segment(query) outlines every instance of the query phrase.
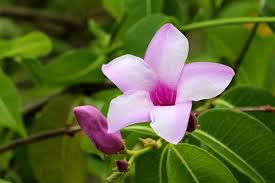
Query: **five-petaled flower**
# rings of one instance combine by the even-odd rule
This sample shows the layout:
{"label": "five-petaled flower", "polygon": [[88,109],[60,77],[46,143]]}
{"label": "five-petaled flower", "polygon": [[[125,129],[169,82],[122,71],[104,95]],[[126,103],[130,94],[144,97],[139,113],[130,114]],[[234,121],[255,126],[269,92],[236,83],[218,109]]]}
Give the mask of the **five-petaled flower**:
{"label": "five-petaled flower", "polygon": [[118,131],[122,128],[137,123],[151,121],[150,125],[159,136],[171,143],[176,144],[182,139],[186,131],[193,101],[212,98],[222,93],[231,81],[234,75],[234,71],[229,67],[221,64],[205,62],[197,62],[183,65],[188,55],[188,40],[184,35],[171,24],[164,24],[155,35],[151,41],[147,49],[144,60],[138,57],[131,55],[125,55],[117,58],[106,65],[102,65],[102,72],[124,93],[111,101],[107,117],[108,127],[108,132],[112,133]]}

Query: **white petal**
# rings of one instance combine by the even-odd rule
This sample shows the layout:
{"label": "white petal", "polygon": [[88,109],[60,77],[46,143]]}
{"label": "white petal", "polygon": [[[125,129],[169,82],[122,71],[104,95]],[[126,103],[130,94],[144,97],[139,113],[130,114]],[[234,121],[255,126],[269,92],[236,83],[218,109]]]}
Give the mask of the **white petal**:
{"label": "white petal", "polygon": [[166,24],[160,28],[160,29],[155,35],[151,41],[147,49],[144,60],[146,61],[159,76],[160,80],[170,87],[176,89],[176,85],[180,77],[181,72],[188,54],[188,41],[186,37],[177,29],[171,24]]}
{"label": "white petal", "polygon": [[175,106],[155,106],[151,112],[150,111],[150,116],[152,121],[150,125],[158,135],[167,141],[173,144],[176,144],[180,142],[184,136],[185,133],[187,128],[190,115],[192,106],[192,102],[186,102],[186,103],[174,105]]}
{"label": "white petal", "polygon": [[198,101],[203,99],[207,99],[215,97],[223,92],[230,83],[234,75],[234,71],[229,67],[225,65],[215,63],[203,62],[194,62],[196,63],[186,64],[184,67],[178,87],[177,92],[177,96],[176,103],[180,103],[188,101]]}
{"label": "white petal", "polygon": [[157,83],[157,76],[154,72],[141,58],[131,55],[124,55],[113,60],[109,63],[107,64],[102,66],[102,70],[105,75],[122,91],[124,92],[128,90],[144,90],[148,91],[152,88],[154,87],[155,83]]}
{"label": "white petal", "polygon": [[146,122],[150,121],[150,112],[153,107],[153,105],[150,99],[149,93],[145,91],[137,91],[133,92],[127,92],[111,101],[107,117],[108,128],[108,132],[112,133],[117,131],[129,125],[142,122]]}

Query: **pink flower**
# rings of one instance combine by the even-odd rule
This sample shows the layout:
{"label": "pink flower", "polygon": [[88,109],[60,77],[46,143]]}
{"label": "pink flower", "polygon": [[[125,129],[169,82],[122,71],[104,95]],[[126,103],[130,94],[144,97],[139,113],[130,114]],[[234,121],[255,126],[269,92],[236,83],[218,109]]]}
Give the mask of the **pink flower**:
{"label": "pink flower", "polygon": [[131,55],[125,55],[117,58],[106,65],[102,65],[102,72],[124,93],[111,101],[107,117],[108,127],[108,132],[114,132],[132,124],[151,121],[150,125],[159,136],[171,143],[176,144],[181,141],[186,131],[192,106],[192,101],[197,101],[212,98],[222,93],[231,81],[234,75],[234,71],[229,67],[221,64],[204,62],[197,62],[184,65],[186,59],[188,54],[188,40],[184,35],[171,24],[165,24],[155,35],[151,41],[147,49],[144,60],[138,57]]}
{"label": "pink flower", "polygon": [[86,105],[87,106],[79,106],[74,108],[73,111],[74,115],[76,119],[83,131],[90,139],[97,149],[101,151],[106,154],[114,154],[124,150],[124,146],[123,144],[121,135],[119,131],[117,132],[111,133],[107,133],[107,123],[106,118],[102,115],[103,114],[94,107]]}

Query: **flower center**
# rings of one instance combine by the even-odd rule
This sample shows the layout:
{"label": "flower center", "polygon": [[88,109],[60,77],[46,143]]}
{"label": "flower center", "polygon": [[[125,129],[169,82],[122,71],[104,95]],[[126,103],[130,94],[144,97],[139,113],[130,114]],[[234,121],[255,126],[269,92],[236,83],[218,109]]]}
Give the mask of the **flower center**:
{"label": "flower center", "polygon": [[150,96],[151,100],[155,106],[168,106],[175,105],[176,97],[177,92],[174,90],[170,88],[164,84],[160,83],[158,83],[154,89],[150,92]]}

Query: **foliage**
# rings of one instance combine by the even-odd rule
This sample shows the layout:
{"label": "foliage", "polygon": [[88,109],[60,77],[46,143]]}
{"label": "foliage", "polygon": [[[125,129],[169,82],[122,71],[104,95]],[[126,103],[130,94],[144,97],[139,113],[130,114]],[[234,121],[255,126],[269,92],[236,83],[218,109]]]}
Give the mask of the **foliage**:
{"label": "foliage", "polygon": [[[115,182],[155,183],[200,182],[239,182],[270,183],[275,182],[275,113],[270,111],[241,111],[242,107],[255,107],[275,106],[275,82],[274,78],[275,66],[275,20],[259,24],[254,36],[249,40],[254,24],[248,22],[241,24],[213,26],[209,28],[207,23],[203,26],[184,31],[190,45],[187,62],[204,61],[226,64],[235,69],[236,75],[233,82],[223,94],[212,100],[195,103],[192,110],[199,112],[199,128],[185,136],[181,143],[174,145],[161,141],[148,124],[135,125],[122,129],[122,135],[128,150],[132,149],[134,153],[107,156],[97,150],[82,133],[64,134],[37,141],[35,143],[13,148],[8,152],[0,152],[0,183],[8,183],[39,182],[43,183],[104,182],[107,176]],[[53,1],[55,0],[27,1],[5,0],[0,3],[0,148],[19,139],[61,128],[69,128],[76,125],[71,111],[74,106],[86,104],[96,106],[106,116],[110,101],[121,93],[104,77],[101,71],[102,65],[117,57],[127,53],[142,57],[153,35],[164,23],[171,22],[182,31],[186,25],[214,19],[269,16],[275,18],[275,5],[274,0],[207,0],[203,1],[193,0],[71,0]],[[129,171],[124,173],[117,172],[115,168],[115,160],[120,160],[125,158],[129,161]],[[150,141],[154,146],[145,147],[146,142],[139,139]]]}

